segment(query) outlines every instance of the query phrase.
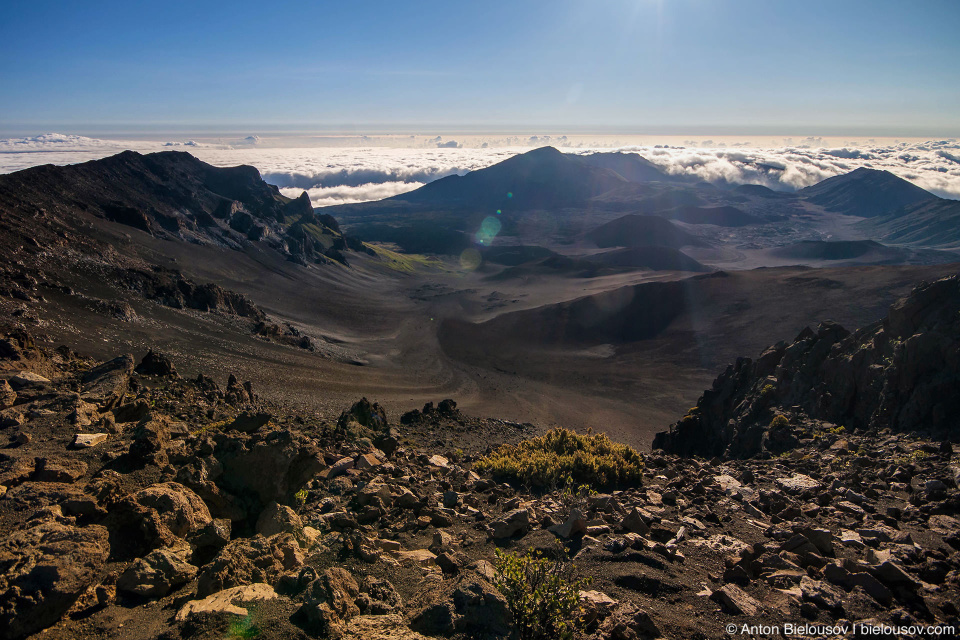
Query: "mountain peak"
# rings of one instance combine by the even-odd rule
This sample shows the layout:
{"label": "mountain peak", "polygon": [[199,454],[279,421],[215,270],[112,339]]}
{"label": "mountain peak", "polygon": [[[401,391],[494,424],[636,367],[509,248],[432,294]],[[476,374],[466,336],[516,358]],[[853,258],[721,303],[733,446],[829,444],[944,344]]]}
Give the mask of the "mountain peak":
{"label": "mountain peak", "polygon": [[797,192],[809,201],[833,212],[862,217],[874,217],[888,214],[920,202],[937,199],[937,197],[912,183],[888,171],[861,167],[851,172],[829,178]]}

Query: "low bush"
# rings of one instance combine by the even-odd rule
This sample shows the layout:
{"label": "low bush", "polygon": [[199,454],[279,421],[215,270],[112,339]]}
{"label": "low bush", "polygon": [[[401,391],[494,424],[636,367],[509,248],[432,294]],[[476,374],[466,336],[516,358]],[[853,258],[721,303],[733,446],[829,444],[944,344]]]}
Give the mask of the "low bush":
{"label": "low bush", "polygon": [[563,486],[586,484],[598,488],[607,488],[636,484],[641,481],[644,466],[642,457],[629,446],[611,441],[605,434],[583,435],[561,428],[556,428],[539,437],[522,441],[516,445],[504,445],[480,460],[474,465],[474,469],[481,472],[489,471],[497,480],[524,484],[535,488],[548,489]]}
{"label": "low bush", "polygon": [[777,414],[772,420],[770,424],[770,428],[781,429],[789,426],[789,421],[787,417],[781,414]]}
{"label": "low bush", "polygon": [[496,549],[496,573],[494,584],[505,598],[512,615],[520,640],[571,640],[582,627],[582,607],[579,596],[580,588],[590,583],[589,579],[576,580],[572,576],[572,568],[559,559],[546,558],[541,551],[530,550],[523,556]]}

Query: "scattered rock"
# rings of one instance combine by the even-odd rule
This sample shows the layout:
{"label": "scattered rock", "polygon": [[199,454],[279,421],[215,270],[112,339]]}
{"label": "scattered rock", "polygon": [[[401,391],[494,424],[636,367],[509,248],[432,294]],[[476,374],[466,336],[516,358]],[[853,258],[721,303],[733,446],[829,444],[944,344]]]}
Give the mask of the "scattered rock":
{"label": "scattered rock", "polygon": [[733,584],[727,584],[712,593],[711,599],[721,604],[725,609],[731,613],[739,615],[741,614],[750,617],[756,616],[761,607],[760,603],[740,588]]}
{"label": "scattered rock", "polygon": [[278,595],[270,585],[262,583],[255,583],[226,589],[208,596],[200,600],[194,600],[187,603],[176,613],[176,620],[182,622],[194,616],[206,614],[225,613],[241,616],[247,616],[247,610],[237,605],[276,599]]}
{"label": "scattered rock", "polygon": [[75,448],[88,448],[93,447],[106,441],[109,435],[105,433],[93,433],[91,434],[75,434],[74,438],[71,444]]}
{"label": "scattered rock", "polygon": [[197,594],[202,597],[230,587],[261,582],[272,583],[284,573],[303,565],[303,557],[300,547],[293,535],[288,533],[283,533],[267,538],[261,535],[250,538],[239,538],[232,541],[223,548],[214,560],[202,567],[198,579]]}
{"label": "scattered rock", "polygon": [[171,360],[166,355],[153,351],[151,348],[148,352],[136,367],[134,372],[144,375],[169,376],[176,376],[177,372]]}
{"label": "scattered rock", "polygon": [[464,572],[455,579],[443,582],[435,592],[421,595],[414,607],[411,617],[411,628],[427,635],[446,635],[461,633],[471,636],[482,634],[509,635],[513,629],[513,621],[505,599],[489,582],[472,572]]}
{"label": "scattered rock", "polygon": [[28,371],[20,371],[8,380],[8,384],[12,390],[18,391],[23,389],[50,384],[51,380],[41,375]]}
{"label": "scattered rock", "polygon": [[526,533],[531,528],[530,514],[527,509],[516,509],[507,513],[501,518],[495,521],[491,525],[493,538],[498,539],[510,538],[518,534]]}
{"label": "scattered rock", "polygon": [[[145,597],[158,597],[166,595],[170,590],[188,582],[196,576],[198,569],[184,559],[184,552],[171,549],[158,549],[135,561],[121,574],[117,581],[117,590]],[[188,548],[185,554],[189,554]]]}

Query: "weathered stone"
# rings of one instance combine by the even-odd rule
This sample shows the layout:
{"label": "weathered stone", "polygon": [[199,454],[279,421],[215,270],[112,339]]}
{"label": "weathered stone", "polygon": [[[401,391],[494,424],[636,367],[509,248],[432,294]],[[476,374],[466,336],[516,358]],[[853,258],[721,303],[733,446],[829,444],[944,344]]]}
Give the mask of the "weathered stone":
{"label": "weathered stone", "polygon": [[0,409],[5,409],[13,406],[16,402],[17,398],[17,394],[10,385],[7,380],[0,380]]}
{"label": "weathered stone", "polygon": [[426,549],[416,549],[418,550],[400,551],[396,552],[396,556],[400,562],[414,564],[426,567],[435,564],[437,555]]}
{"label": "weathered stone", "polygon": [[549,531],[562,538],[569,538],[577,534],[587,533],[587,522],[584,514],[577,509],[573,509],[564,523],[549,527]]}
{"label": "weathered stone", "polygon": [[72,483],[84,476],[87,470],[87,464],[81,461],[61,459],[55,462],[51,462],[48,458],[37,458],[35,462],[35,469],[32,479],[37,482],[49,482]]}
{"label": "weathered stone", "polygon": [[579,594],[580,603],[584,610],[584,622],[589,626],[609,616],[617,606],[618,602],[607,594],[593,590],[585,591],[581,590]]}
{"label": "weathered stone", "polygon": [[303,557],[301,550],[295,538],[289,532],[266,538],[260,535],[249,538],[239,538],[232,541],[222,549],[215,559],[202,567],[198,579],[197,594],[202,597],[230,587],[261,582],[271,583],[284,573],[302,565]]}
{"label": "weathered stone", "polygon": [[328,469],[323,474],[326,479],[330,480],[338,476],[343,474],[348,470],[353,468],[355,463],[353,458],[345,457],[337,461]]}
{"label": "weathered stone", "polygon": [[370,469],[381,465],[382,463],[377,456],[371,453],[359,455],[355,462],[356,468],[363,470]]}
{"label": "weathered stone", "polygon": [[302,547],[307,541],[304,532],[304,528],[301,518],[289,507],[274,502],[267,506],[261,513],[256,525],[257,533],[267,537],[282,533],[291,533]]}
{"label": "weathered stone", "polygon": [[643,535],[649,534],[650,530],[646,520],[638,509],[634,508],[624,518],[621,523],[624,528],[631,532]]}
{"label": "weathered stone", "polygon": [[129,387],[130,377],[134,369],[134,361],[132,355],[124,355],[95,367],[85,374],[82,379],[82,392],[81,397],[86,401],[95,403],[102,409],[109,409],[119,404]]}
{"label": "weathered stone", "polygon": [[728,584],[712,592],[711,599],[717,602],[731,613],[738,614],[742,614],[751,617],[755,616],[761,608],[761,604],[740,588],[732,584]]}
{"label": "weathered stone", "polygon": [[499,519],[491,523],[493,538],[498,539],[508,538],[527,532],[531,526],[530,517],[530,512],[526,509],[516,509],[505,514]]}
{"label": "weathered stone", "polygon": [[176,376],[177,372],[170,358],[163,354],[150,349],[148,352],[136,367],[134,372],[144,375],[171,376]]}
{"label": "weathered stone", "polygon": [[270,585],[262,583],[255,583],[226,589],[208,596],[200,600],[194,600],[186,603],[176,614],[176,621],[183,622],[194,616],[206,614],[227,613],[242,616],[247,616],[247,609],[236,605],[275,599],[278,595]]}
{"label": "weathered stone", "polygon": [[377,403],[371,403],[364,397],[353,405],[349,410],[342,413],[338,420],[338,426],[343,428],[353,421],[364,427],[377,431],[386,431],[388,427],[386,414],[383,408]]}
{"label": "weathered stone", "polygon": [[918,581],[907,573],[903,568],[893,561],[886,560],[870,571],[872,574],[883,583],[893,586],[905,586],[909,588],[915,588],[919,586]]}
{"label": "weathered stone", "polygon": [[32,387],[45,385],[51,383],[50,379],[38,374],[28,371],[20,371],[9,379],[9,385],[14,390],[19,390]]}
{"label": "weathered stone", "polygon": [[122,502],[115,517],[119,519],[121,526],[130,527],[139,533],[138,537],[150,550],[159,546],[179,546],[181,539],[198,532],[213,521],[206,504],[195,492],[181,484],[172,481],[151,486],[136,493]]}
{"label": "weathered stone", "polygon": [[460,501],[460,496],[458,492],[450,490],[443,492],[442,499],[442,503],[445,508],[454,509],[459,505]]}
{"label": "weathered stone", "polygon": [[338,567],[327,570],[318,578],[309,584],[303,598],[303,604],[298,612],[321,633],[333,636],[342,623],[359,614],[360,610],[355,601],[360,593],[358,585],[349,572]]}
{"label": "weathered stone", "polygon": [[788,493],[795,494],[799,494],[808,491],[815,491],[820,489],[822,485],[817,481],[806,475],[799,473],[787,478],[779,478],[775,480],[776,485]]}
{"label": "weathered stone", "polygon": [[414,603],[411,625],[415,630],[428,635],[449,635],[459,632],[469,636],[493,634],[499,636],[509,635],[513,629],[512,617],[504,597],[489,582],[472,572],[463,572],[454,580],[445,581],[438,590]]}
{"label": "weathered stone", "polygon": [[7,638],[19,638],[39,631],[55,623],[87,589],[97,583],[100,578],[110,551],[107,529],[100,526],[76,527],[53,519],[9,535],[0,542],[0,629]]}
{"label": "weathered stone", "polygon": [[801,577],[800,587],[803,600],[811,602],[823,609],[830,610],[838,610],[842,608],[842,595],[825,583],[821,581],[814,580],[807,576]]}
{"label": "weathered stone", "polygon": [[270,413],[262,412],[244,411],[238,415],[226,428],[228,430],[235,430],[246,433],[254,432],[266,425],[273,417]]}
{"label": "weathered stone", "polygon": [[150,403],[145,399],[139,398],[130,402],[114,407],[111,411],[114,417],[116,423],[139,422],[148,419],[151,414],[151,408]]}
{"label": "weathered stone", "polygon": [[75,434],[72,444],[73,448],[89,448],[102,443],[107,440],[109,434],[103,433],[94,433],[92,434]]}
{"label": "weathered stone", "polygon": [[437,455],[433,455],[428,458],[427,464],[434,467],[441,468],[447,468],[449,465],[449,460],[443,456]]}
{"label": "weathered stone", "polygon": [[177,551],[170,549],[158,549],[135,561],[121,574],[117,581],[117,590],[123,591],[146,597],[159,597],[165,595],[173,588],[189,582],[198,573],[198,568],[185,560],[184,556],[189,553],[189,549]]}

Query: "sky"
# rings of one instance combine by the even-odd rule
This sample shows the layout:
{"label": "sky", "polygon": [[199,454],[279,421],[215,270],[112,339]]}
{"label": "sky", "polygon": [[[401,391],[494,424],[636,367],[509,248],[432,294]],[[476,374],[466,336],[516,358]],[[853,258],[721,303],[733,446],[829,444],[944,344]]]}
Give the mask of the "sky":
{"label": "sky", "polygon": [[960,3],[955,0],[896,1],[646,0],[581,0],[453,2],[247,2],[32,1],[6,3],[0,23],[0,135],[35,135],[56,130],[66,133],[272,131],[419,132],[429,127],[475,133],[550,128],[555,131],[638,134],[957,137],[960,131]]}

